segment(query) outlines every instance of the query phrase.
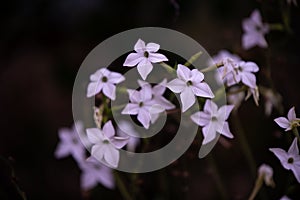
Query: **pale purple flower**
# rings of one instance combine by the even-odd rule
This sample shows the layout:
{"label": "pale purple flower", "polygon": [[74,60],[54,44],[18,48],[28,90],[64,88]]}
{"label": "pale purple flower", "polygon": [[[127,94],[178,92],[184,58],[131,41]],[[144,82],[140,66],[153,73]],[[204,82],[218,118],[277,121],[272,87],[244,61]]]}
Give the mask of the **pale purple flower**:
{"label": "pale purple flower", "polygon": [[134,152],[136,148],[140,143],[140,138],[138,137],[139,135],[133,127],[128,121],[120,121],[122,122],[118,123],[118,127],[117,132],[119,136],[124,137],[129,137],[128,142],[126,145],[126,149],[129,151]]}
{"label": "pale purple flower", "polygon": [[81,178],[80,176],[81,187],[84,191],[89,190],[95,187],[99,183],[109,189],[113,189],[115,186],[115,182],[112,169],[102,164],[93,157],[89,157],[88,159],[80,163],[80,168],[82,171]]}
{"label": "pale purple flower", "polygon": [[128,91],[130,103],[128,103],[125,107],[122,112],[122,114],[137,115],[137,118],[140,123],[147,129],[149,128],[151,120],[151,115],[160,113],[164,111],[164,108],[158,104],[154,103],[152,99],[152,90],[150,84],[144,84],[140,91],[130,89],[126,90]]}
{"label": "pale purple flower", "polygon": [[262,48],[264,48],[268,47],[268,45],[264,36],[269,32],[269,28],[268,24],[263,23],[262,20],[260,12],[258,10],[254,10],[249,18],[243,20],[242,24],[244,32],[243,36],[242,37],[242,45],[245,50],[247,50],[257,45],[258,46]]}
{"label": "pale purple flower", "polygon": [[87,97],[91,97],[97,94],[101,91],[109,98],[114,101],[116,97],[116,87],[115,85],[125,80],[125,77],[119,73],[115,72],[113,72],[105,68],[98,69],[95,73],[90,76],[90,82],[87,89]]}
{"label": "pale purple flower", "polygon": [[198,70],[197,69],[193,69],[191,70],[187,67],[183,65],[179,64],[178,63],[177,73],[177,77],[179,78],[174,79],[168,83],[167,82],[167,87],[172,91],[176,93],[181,93],[180,96],[181,101],[182,105],[182,112],[184,112],[190,108],[195,102],[196,100],[195,96],[197,96],[209,98],[213,98],[215,96],[214,95],[210,88],[208,84],[204,82],[204,74]]}
{"label": "pale purple flower", "polygon": [[229,138],[233,138],[233,136],[229,128],[229,124],[228,124],[227,120],[234,106],[232,105],[225,105],[221,107],[218,109],[217,105],[212,101],[210,100],[206,100],[203,111],[201,111],[194,113],[191,117],[192,121],[203,128],[202,130],[204,137],[203,144],[206,144],[210,142],[214,139],[216,138],[217,134],[220,134],[225,136]]}
{"label": "pale purple flower", "polygon": [[296,115],[295,111],[295,107],[292,107],[289,111],[287,117],[288,118],[282,117],[280,117],[273,120],[280,126],[280,127],[285,129],[285,131],[287,131],[292,130],[292,129],[297,127],[300,126],[300,118],[297,118]]}
{"label": "pale purple flower", "polygon": [[297,138],[294,138],[294,139],[287,153],[285,150],[278,148],[270,148],[269,150],[275,154],[275,155],[280,161],[283,167],[288,170],[291,170],[299,183],[300,183],[300,158],[298,146],[297,142]]}
{"label": "pale purple flower", "polygon": [[232,71],[227,72],[224,78],[224,83],[226,83],[228,87],[236,84],[240,82],[251,88],[255,88],[257,87],[256,82],[256,77],[254,74],[254,73],[259,71],[259,68],[256,63],[252,62],[250,62],[240,61],[240,62],[235,64],[232,69]]}
{"label": "pale purple flower", "polygon": [[285,195],[281,197],[280,200],[292,200],[287,196]]}
{"label": "pale purple flower", "polygon": [[267,186],[269,186],[274,187],[275,185],[273,178],[273,170],[271,166],[270,168],[270,166],[266,164],[263,164],[259,167],[258,172],[258,176],[263,178],[264,181]]}
{"label": "pale purple flower", "polygon": [[76,121],[71,129],[67,128],[61,128],[59,131],[59,135],[60,141],[57,146],[55,152],[55,157],[58,158],[62,158],[67,156],[72,155],[74,159],[78,162],[80,162],[83,158],[84,160],[86,150],[85,149],[84,145],[81,140],[79,134],[81,134],[81,138],[85,138],[82,122]]}
{"label": "pale purple flower", "polygon": [[135,45],[134,47],[135,53],[130,53],[127,57],[123,65],[124,66],[133,67],[137,65],[137,69],[143,80],[145,80],[151,71],[152,71],[153,67],[152,63],[157,63],[165,61],[168,61],[167,57],[162,54],[158,53],[155,53],[159,50],[160,46],[161,45],[154,43],[149,43],[146,45],[144,41],[140,39],[139,39]]}
{"label": "pale purple flower", "polygon": [[118,166],[120,155],[119,149],[126,145],[128,141],[128,138],[115,136],[115,130],[113,126],[111,121],[109,121],[104,124],[102,130],[98,128],[90,128],[86,130],[89,141],[93,144],[91,150],[91,155],[100,161],[102,161],[112,167],[115,168]]}

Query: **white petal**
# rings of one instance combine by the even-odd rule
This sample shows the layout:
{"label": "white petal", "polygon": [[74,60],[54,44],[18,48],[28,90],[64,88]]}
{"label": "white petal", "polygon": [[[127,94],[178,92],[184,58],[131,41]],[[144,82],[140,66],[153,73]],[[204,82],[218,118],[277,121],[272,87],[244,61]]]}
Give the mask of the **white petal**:
{"label": "white petal", "polygon": [[250,19],[254,22],[255,22],[256,25],[262,25],[262,21],[260,12],[258,11],[260,10],[255,9],[251,14]]}
{"label": "white petal", "polygon": [[242,45],[243,49],[247,50],[257,45],[257,37],[259,37],[259,34],[255,33],[245,33],[244,35],[243,33],[242,40]]}
{"label": "white petal", "polygon": [[107,84],[104,84],[103,88],[103,92],[106,96],[112,100],[115,100],[116,96],[116,86],[110,83],[105,83]]}
{"label": "white petal", "polygon": [[122,148],[123,147],[128,143],[129,139],[129,137],[113,137],[110,142],[118,149]]}
{"label": "white petal", "polygon": [[151,52],[155,52],[159,50],[160,46],[159,44],[153,43],[148,43],[146,46],[146,51]]}
{"label": "white petal", "polygon": [[204,112],[198,111],[200,112],[197,112],[191,115],[192,122],[193,120],[197,125],[201,126],[205,126],[208,125],[211,119],[211,116],[208,114]]}
{"label": "white petal", "polygon": [[155,85],[152,90],[152,91],[155,96],[158,95],[163,95],[164,91],[165,93],[166,85],[166,80],[165,78],[162,82],[157,85]]}
{"label": "white petal", "polygon": [[106,149],[104,156],[104,160],[110,165],[115,168],[117,167],[119,162],[120,156],[120,152],[115,148],[113,147],[115,146],[109,145],[108,146]]}
{"label": "white petal", "polygon": [[115,185],[113,173],[111,168],[104,166],[106,165],[101,165],[101,169],[99,171],[97,178],[101,184],[107,188],[112,189],[116,186]]}
{"label": "white petal", "polygon": [[108,138],[112,138],[115,134],[115,130],[112,124],[112,123],[110,119],[109,121],[105,123],[102,130],[104,135]]}
{"label": "white petal", "polygon": [[227,120],[230,114],[234,107],[233,105],[225,105],[221,107],[218,111],[218,116],[223,120]]}
{"label": "white petal", "polygon": [[216,132],[215,127],[211,125],[206,125],[208,126],[203,127],[202,131],[203,133],[204,139],[202,143],[204,145],[212,141],[216,136]]}
{"label": "white petal", "polygon": [[177,73],[178,78],[187,82],[189,80],[191,73],[190,75],[191,71],[188,67],[187,67],[181,64],[178,64]]}
{"label": "white petal", "polygon": [[194,83],[198,83],[202,82],[204,78],[204,74],[198,70],[197,69],[193,69],[192,71],[191,69],[191,81]]}
{"label": "white petal", "polygon": [[176,78],[177,79],[174,79],[171,81],[167,83],[167,87],[172,91],[176,93],[179,93],[183,91],[187,86],[185,82],[181,80]]}
{"label": "white petal", "polygon": [[259,71],[259,68],[256,63],[252,62],[241,62],[239,63],[240,67],[244,70],[242,71],[257,72]]}
{"label": "white petal", "polygon": [[146,59],[144,60],[138,64],[137,68],[139,73],[144,81],[145,80],[146,80],[147,77],[152,70],[153,69],[153,65]]}
{"label": "white petal", "polygon": [[87,190],[89,190],[93,188],[97,185],[97,179],[96,181],[94,174],[90,171],[92,170],[85,170],[87,171],[83,171],[80,177],[80,180],[81,188],[86,191]]}
{"label": "white petal", "polygon": [[204,107],[204,111],[207,113],[211,114],[212,115],[216,115],[218,112],[218,106],[211,100],[206,100]]}
{"label": "white petal", "polygon": [[158,104],[154,104],[150,107],[149,112],[152,114],[157,114],[165,111],[164,107]]}
{"label": "white petal", "polygon": [[139,105],[130,103],[128,103],[121,113],[124,114],[134,115],[138,114],[139,109]]}
{"label": "white petal", "polygon": [[125,80],[125,78],[122,74],[115,72],[111,72],[108,78],[108,81],[112,83],[117,84]]}
{"label": "white petal", "polygon": [[140,91],[140,93],[141,101],[144,102],[151,100],[152,96],[152,89],[150,84],[146,84],[148,85],[144,85]]}
{"label": "white petal", "polygon": [[180,95],[181,100],[182,104],[182,112],[184,112],[192,106],[195,102],[195,97],[193,92],[191,88],[190,87],[186,87]]}
{"label": "white petal", "polygon": [[89,84],[87,90],[87,97],[91,97],[95,95],[101,91],[103,86],[102,82],[92,82],[90,83]]}
{"label": "white petal", "polygon": [[101,144],[92,146],[91,153],[92,156],[94,157],[99,161],[101,161],[103,158],[105,151],[107,145],[103,145],[103,143]]}
{"label": "white petal", "polygon": [[139,54],[140,53],[130,53],[127,57],[123,65],[124,66],[132,67],[136,65],[141,62],[144,58],[144,56]]}
{"label": "white petal", "polygon": [[137,117],[138,121],[141,122],[142,125],[147,129],[148,129],[150,125],[151,117],[150,113],[146,110],[144,109],[140,109]]}
{"label": "white petal", "polygon": [[296,119],[295,108],[296,107],[292,107],[289,111],[287,117],[288,115],[288,120],[291,121],[295,120]]}
{"label": "white petal", "polygon": [[287,152],[282,149],[278,148],[270,148],[269,150],[275,154],[275,155],[280,161],[282,165],[285,169],[290,169],[291,167],[290,163],[289,165],[287,161],[288,160],[288,156]]}
{"label": "white petal", "polygon": [[162,96],[158,96],[160,97],[155,97],[154,102],[154,103],[159,105],[161,106],[166,110],[174,109],[175,107],[176,106]]}
{"label": "white petal", "polygon": [[103,133],[97,128],[88,128],[90,129],[86,129],[88,139],[91,143],[96,144],[102,142],[104,138],[103,135]]}
{"label": "white petal", "polygon": [[280,117],[273,120],[281,127],[287,129],[290,125],[290,124],[289,120],[283,117]]}
{"label": "white petal", "polygon": [[168,61],[168,59],[165,55],[158,53],[149,53],[149,55],[148,60],[153,63],[157,63],[165,61]]}
{"label": "white petal", "polygon": [[129,93],[129,98],[132,103],[138,103],[142,100],[141,98],[140,91],[129,89],[127,89],[128,95]]}
{"label": "white petal", "polygon": [[299,184],[300,182],[300,162],[299,161],[296,163],[294,163],[291,169],[295,177]]}
{"label": "white petal", "polygon": [[229,128],[229,126],[228,122],[223,122],[223,128],[222,126],[221,130],[217,130],[219,133],[229,138],[233,138],[234,137],[231,132]]}
{"label": "white petal", "polygon": [[298,142],[296,137],[295,137],[288,151],[289,155],[290,154],[298,155],[299,153],[298,145],[297,142]]}
{"label": "white petal", "polygon": [[241,75],[242,81],[243,83],[251,88],[255,88],[256,86],[256,78],[254,74],[247,72],[243,72]]}
{"label": "white petal", "polygon": [[214,98],[214,95],[210,88],[208,84],[204,82],[200,83],[199,83],[195,86],[190,86],[194,94],[197,96],[209,98]]}
{"label": "white petal", "polygon": [[135,51],[138,52],[144,52],[146,47],[145,44],[145,42],[143,40],[139,39],[138,40],[135,45],[134,48]]}
{"label": "white petal", "polygon": [[68,145],[61,143],[60,142],[56,148],[55,153],[54,152],[55,157],[59,159],[67,156],[70,154],[70,150]]}

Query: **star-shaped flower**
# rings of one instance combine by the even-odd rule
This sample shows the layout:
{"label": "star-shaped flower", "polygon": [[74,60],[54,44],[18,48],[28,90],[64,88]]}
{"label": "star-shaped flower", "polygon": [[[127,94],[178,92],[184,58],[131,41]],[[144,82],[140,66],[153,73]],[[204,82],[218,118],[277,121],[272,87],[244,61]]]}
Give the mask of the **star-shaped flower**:
{"label": "star-shaped flower", "polygon": [[300,118],[297,118],[295,112],[295,107],[292,107],[289,111],[287,117],[288,118],[282,117],[280,117],[273,120],[281,127],[285,129],[285,131],[287,131],[292,130],[292,129],[297,127],[300,126]]}
{"label": "star-shaped flower", "polygon": [[89,190],[93,188],[99,183],[100,183],[104,186],[109,189],[113,189],[115,187],[115,183],[112,169],[102,164],[93,157],[89,157],[88,159],[83,162],[80,163],[80,168],[82,171],[81,178],[80,176],[81,187],[84,191]]}
{"label": "star-shaped flower", "polygon": [[297,142],[297,138],[295,138],[292,143],[287,153],[285,150],[278,148],[270,148],[269,150],[275,154],[275,155],[280,161],[283,167],[288,170],[292,170],[293,173],[299,183],[300,183],[300,158],[298,146]]}
{"label": "star-shaped flower", "polygon": [[181,93],[180,97],[182,104],[182,112],[184,112],[188,109],[194,104],[196,100],[195,96],[197,96],[209,98],[213,98],[215,96],[214,95],[210,88],[208,84],[204,82],[204,74],[198,70],[197,69],[193,69],[191,70],[187,67],[183,65],[179,64],[178,63],[177,74],[177,78],[167,83],[167,87],[172,91],[176,93]]}
{"label": "star-shaped flower", "polygon": [[212,101],[210,100],[206,100],[204,107],[204,111],[200,111],[195,113],[191,116],[192,121],[193,121],[198,125],[203,127],[202,131],[204,136],[203,144],[206,144],[210,142],[214,139],[216,138],[217,134],[221,134],[229,138],[233,138],[233,136],[229,128],[228,122],[226,120],[228,119],[229,115],[232,110],[234,106],[232,105],[225,105],[221,107],[218,109],[217,105]]}
{"label": "star-shaped flower", "polygon": [[90,128],[86,130],[89,141],[93,144],[91,150],[91,155],[100,161],[102,161],[112,167],[115,168],[118,166],[120,154],[119,149],[126,145],[128,141],[128,138],[115,136],[115,130],[113,126],[111,121],[107,121],[104,125],[102,130],[97,128]]}
{"label": "star-shaped flower", "polygon": [[127,90],[129,97],[130,103],[127,104],[121,113],[123,114],[136,115],[139,122],[147,129],[149,128],[152,117],[152,115],[161,113],[165,110],[163,107],[153,101],[152,96],[152,92],[151,85],[149,84],[144,84],[139,91],[130,89]]}
{"label": "star-shaped flower", "polygon": [[137,52],[135,53],[130,53],[127,57],[123,65],[124,66],[133,67],[137,65],[137,69],[143,80],[145,80],[151,71],[152,71],[153,67],[152,63],[157,63],[165,61],[168,61],[167,57],[162,54],[158,53],[155,53],[159,50],[160,46],[161,45],[154,43],[149,43],[146,45],[144,41],[140,39],[139,39],[135,45],[133,49]]}
{"label": "star-shaped flower", "polygon": [[116,87],[115,85],[125,80],[125,77],[119,73],[115,72],[113,72],[105,68],[98,69],[95,73],[90,76],[90,82],[87,89],[87,97],[91,97],[95,95],[101,91],[103,91],[104,95],[105,95],[112,100],[115,100],[116,96]]}
{"label": "star-shaped flower", "polygon": [[79,136],[80,133],[83,140],[85,136],[84,134],[82,122],[77,121],[73,126],[71,129],[65,128],[60,129],[59,131],[59,135],[60,141],[56,149],[55,153],[55,157],[57,158],[61,158],[65,157],[69,155],[72,155],[77,162],[82,161],[80,160],[84,159],[85,153],[85,148]]}
{"label": "star-shaped flower", "polygon": [[262,48],[264,48],[268,47],[265,37],[263,36],[269,32],[269,27],[268,25],[263,23],[262,21],[260,12],[258,10],[254,10],[251,15],[250,18],[244,19],[242,23],[244,32],[245,32],[242,37],[242,44],[243,48],[247,50],[257,45],[258,46]]}

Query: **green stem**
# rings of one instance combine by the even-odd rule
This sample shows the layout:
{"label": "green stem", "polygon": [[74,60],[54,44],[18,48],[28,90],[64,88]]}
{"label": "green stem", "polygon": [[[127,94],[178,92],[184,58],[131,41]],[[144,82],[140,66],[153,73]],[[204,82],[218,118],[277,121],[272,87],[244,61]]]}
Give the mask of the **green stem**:
{"label": "green stem", "polygon": [[297,138],[300,145],[300,138],[299,133],[297,129],[297,127],[294,127],[292,130],[294,134]]}
{"label": "green stem", "polygon": [[194,62],[204,53],[200,51],[200,52],[197,53],[190,58],[184,65],[187,67],[188,67],[194,63]]}
{"label": "green stem", "polygon": [[272,31],[284,31],[284,25],[280,23],[272,23],[274,24],[269,24],[269,29]]}
{"label": "green stem", "polygon": [[122,179],[119,175],[118,172],[117,173],[115,170],[114,175],[116,182],[117,186],[119,189],[122,196],[125,200],[131,200],[133,199],[130,195]]}
{"label": "green stem", "polygon": [[160,65],[164,68],[170,73],[174,73],[175,71],[176,70],[169,65],[163,62],[161,62]]}

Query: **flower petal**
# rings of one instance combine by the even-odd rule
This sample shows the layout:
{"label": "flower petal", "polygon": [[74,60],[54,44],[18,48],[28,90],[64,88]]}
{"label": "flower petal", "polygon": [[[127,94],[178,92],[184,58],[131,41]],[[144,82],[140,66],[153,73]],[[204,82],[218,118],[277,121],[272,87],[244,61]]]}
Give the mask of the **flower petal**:
{"label": "flower petal", "polygon": [[223,128],[222,128],[218,130],[217,131],[221,134],[229,138],[233,138],[234,137],[229,128],[229,126],[228,122],[225,121],[223,124]]}
{"label": "flower petal", "polygon": [[105,136],[110,139],[111,138],[115,135],[115,130],[112,124],[111,120],[110,120],[104,124],[102,131]]}
{"label": "flower petal", "polygon": [[135,51],[141,53],[139,52],[144,52],[146,47],[145,44],[145,42],[143,40],[139,39],[138,40],[135,45],[134,48]]}
{"label": "flower petal", "polygon": [[108,147],[107,147],[104,155],[104,159],[108,164],[114,168],[116,168],[118,165],[120,157],[120,153],[116,148],[115,149],[113,145],[108,145]]}
{"label": "flower petal", "polygon": [[116,99],[116,86],[110,83],[107,83],[103,85],[103,92],[109,99],[114,100]]}
{"label": "flower petal", "polygon": [[134,66],[141,62],[141,61],[145,59],[145,57],[144,56],[139,54],[140,53],[130,53],[127,57],[124,63],[123,62],[123,66],[133,67]]}
{"label": "flower petal", "polygon": [[139,106],[137,104],[129,103],[125,106],[125,107],[121,113],[121,114],[125,114],[134,115],[138,114]]}
{"label": "flower petal", "polygon": [[145,49],[147,50],[145,51],[151,52],[155,52],[159,50],[160,46],[159,44],[153,43],[149,43],[147,44]]}
{"label": "flower petal", "polygon": [[178,64],[177,73],[178,78],[185,81],[186,83],[189,79],[191,74],[190,75],[191,71],[188,67],[187,67],[181,64]]}
{"label": "flower petal", "polygon": [[287,161],[288,160],[288,156],[287,152],[282,149],[278,148],[271,148],[269,149],[272,153],[276,154],[275,155],[280,161],[282,165],[285,169],[290,169],[291,167],[290,163],[289,165]]}
{"label": "flower petal", "polygon": [[104,140],[103,133],[97,128],[89,128],[87,129],[86,130],[88,139],[91,143],[96,144],[102,142]]}
{"label": "flower petal", "polygon": [[204,138],[203,142],[201,143],[204,145],[210,142],[215,138],[217,133],[216,132],[215,126],[211,125],[206,125],[208,126],[203,127],[202,131]]}
{"label": "flower petal", "polygon": [[128,143],[129,139],[129,137],[113,137],[110,142],[118,149],[122,148],[123,147]]}
{"label": "flower petal", "polygon": [[138,115],[137,118],[139,122],[141,122],[142,125],[147,129],[148,129],[150,125],[151,117],[150,112],[146,111],[148,110],[143,109],[139,109]]}
{"label": "flower petal", "polygon": [[93,82],[89,83],[87,90],[87,96],[88,98],[93,96],[100,92],[101,91],[103,86],[102,82]]}
{"label": "flower petal", "polygon": [[200,126],[204,126],[208,125],[211,119],[211,116],[208,114],[204,112],[198,111],[200,112],[197,112],[191,115],[191,117],[192,121],[196,123],[196,124]]}
{"label": "flower petal", "polygon": [[153,66],[149,61],[145,59],[146,60],[141,61],[138,65],[137,67],[138,71],[141,76],[143,80],[146,80],[147,77],[152,70],[153,68]]}
{"label": "flower petal", "polygon": [[208,84],[204,82],[200,83],[198,83],[195,87],[194,85],[190,86],[190,87],[195,95],[197,96],[209,98],[214,98],[214,95],[210,88]]}
{"label": "flower petal", "polygon": [[117,84],[125,80],[125,78],[122,74],[115,72],[111,72],[108,78],[108,81],[114,84]]}
{"label": "flower petal", "polygon": [[292,107],[289,111],[287,117],[288,115],[288,120],[291,121],[295,120],[296,118],[295,107]]}
{"label": "flower petal", "polygon": [[204,111],[207,113],[211,114],[211,116],[219,114],[218,113],[218,106],[211,100],[206,100],[204,107]]}
{"label": "flower petal", "polygon": [[107,145],[103,145],[103,143],[99,144],[97,144],[93,146],[92,145],[91,151],[91,155],[97,159],[99,161],[101,161],[103,158],[105,151]]}
{"label": "flower petal", "polygon": [[298,145],[297,142],[298,142],[296,137],[295,137],[288,151],[289,155],[290,154],[298,155],[299,153]]}
{"label": "flower petal", "polygon": [[273,120],[281,127],[287,129],[290,125],[290,124],[289,120],[284,117],[280,117]]}
{"label": "flower petal", "polygon": [[220,107],[218,111],[218,117],[222,119],[223,121],[228,119],[229,116],[234,107],[233,105],[225,105],[221,107]]}
{"label": "flower petal", "polygon": [[149,55],[148,60],[153,63],[157,63],[165,61],[168,61],[168,59],[165,55],[158,53],[149,53]]}
{"label": "flower petal", "polygon": [[183,80],[179,79],[175,78],[177,79],[174,79],[171,81],[167,83],[167,87],[172,91],[176,93],[179,93],[183,91],[187,86],[185,82]]}
{"label": "flower petal", "polygon": [[191,69],[191,81],[194,83],[199,83],[203,81],[204,79],[204,74],[198,70],[197,69],[193,69],[192,71]]}
{"label": "flower petal", "polygon": [[191,88],[190,87],[186,87],[180,95],[181,100],[182,104],[182,112],[184,112],[192,106],[195,102],[195,97],[193,92]]}

